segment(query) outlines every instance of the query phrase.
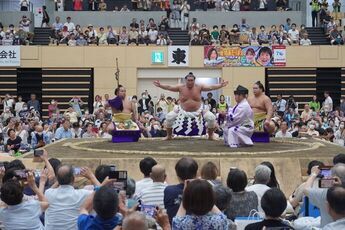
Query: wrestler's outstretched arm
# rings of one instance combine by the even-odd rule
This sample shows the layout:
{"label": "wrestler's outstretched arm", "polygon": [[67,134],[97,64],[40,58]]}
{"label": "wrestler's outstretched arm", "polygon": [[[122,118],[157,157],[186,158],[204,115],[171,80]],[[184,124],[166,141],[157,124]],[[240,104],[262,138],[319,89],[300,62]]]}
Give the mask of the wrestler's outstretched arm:
{"label": "wrestler's outstretched arm", "polygon": [[201,88],[202,86],[201,90],[204,91],[210,91],[219,89],[224,87],[228,85],[229,82],[228,81],[220,80],[222,81],[218,84],[210,85],[202,85]]}
{"label": "wrestler's outstretched arm", "polygon": [[159,80],[154,81],[153,83],[155,86],[160,88],[166,90],[174,92],[179,92],[179,90],[182,85],[177,85],[173,86],[169,85],[161,84]]}

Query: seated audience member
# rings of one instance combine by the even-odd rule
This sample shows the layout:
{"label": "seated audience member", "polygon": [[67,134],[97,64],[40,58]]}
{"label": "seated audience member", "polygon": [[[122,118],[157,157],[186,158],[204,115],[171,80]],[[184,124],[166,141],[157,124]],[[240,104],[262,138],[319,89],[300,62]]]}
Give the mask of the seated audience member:
{"label": "seated audience member", "polygon": [[[304,191],[304,195],[308,197],[310,202],[311,203],[320,209],[321,221],[321,228],[332,222],[333,222],[332,218],[328,212],[327,203],[326,204],[327,198],[327,189],[317,188],[313,188],[313,185],[315,181],[318,177],[320,173],[320,171],[319,166],[314,166],[311,170],[311,174],[305,184]],[[331,176],[334,180],[334,186],[340,185],[344,185],[345,183],[345,164],[339,163],[335,165],[334,165],[332,169],[331,170]]]}
{"label": "seated audience member", "polygon": [[167,45],[168,44],[167,40],[164,36],[164,34],[160,33],[156,42],[157,45],[162,46]]}
{"label": "seated audience member", "polygon": [[[18,230],[35,229],[39,230],[44,229],[40,219],[41,214],[48,208],[49,204],[46,198],[40,190],[36,185],[34,176],[32,172],[26,174],[28,176],[27,183],[37,196],[38,200],[34,199],[24,200],[23,188],[20,182],[16,180],[11,179],[2,184],[1,188],[0,197],[2,202],[7,205],[4,207],[0,207],[0,223],[2,223],[7,230]],[[40,187],[44,187],[48,176],[42,173],[40,179]]]}
{"label": "seated audience member", "polygon": [[[71,166],[65,165],[60,165],[57,171],[56,177],[59,186],[56,188],[51,188],[45,191],[45,195],[49,203],[49,207],[45,213],[45,225],[46,229],[62,230],[69,229],[77,229],[77,221],[81,205],[83,204],[87,196],[91,194],[91,191],[83,189],[75,189],[73,186],[75,178],[74,174],[74,170]],[[81,172],[85,177],[93,181],[95,185],[99,186],[100,184],[90,170],[85,171]]]}
{"label": "seated audience member", "polygon": [[280,125],[280,129],[275,135],[276,138],[292,138],[292,136],[290,132],[288,132],[288,125],[286,121],[282,121]]}
{"label": "seated audience member", "polygon": [[218,174],[219,176],[219,171],[217,167],[214,163],[210,161],[204,164],[201,169],[201,179],[207,180],[212,186],[220,185],[223,183],[219,180],[217,180]]}
{"label": "seated audience member", "polygon": [[194,159],[186,157],[183,158],[182,158],[176,163],[175,168],[175,169],[179,182],[179,184],[175,185],[171,185],[167,186],[164,192],[164,205],[166,210],[169,217],[169,218],[170,223],[172,219],[176,214],[179,208],[181,202],[180,197],[182,196],[186,180],[194,179],[196,176],[198,168],[198,164],[197,163]]}
{"label": "seated audience member", "polygon": [[[289,198],[289,201],[291,205],[295,208],[303,201],[303,195],[304,197],[303,191],[305,186],[305,182],[304,182],[297,187],[293,193]],[[315,166],[319,166],[317,167],[324,166],[324,165],[321,161],[313,160],[308,163],[307,175],[310,176],[311,174],[311,169]],[[318,188],[318,181],[320,180],[315,180],[314,185],[313,183],[312,188]]]}
{"label": "seated audience member", "polygon": [[240,35],[240,29],[239,29],[237,24],[234,24],[232,29],[230,31],[230,43],[233,44],[237,44],[239,43]]}
{"label": "seated audience member", "polygon": [[97,37],[98,37],[98,44],[103,45],[108,45],[107,39],[107,35],[104,31],[104,28],[102,27],[101,26],[99,30],[100,32]]}
{"label": "seated audience member", "polygon": [[128,41],[129,39],[128,43],[130,44],[133,43],[138,44],[138,40],[139,34],[135,27],[131,27],[131,28],[128,34]]}
{"label": "seated audience member", "polygon": [[339,26],[335,25],[333,30],[331,30],[329,37],[330,37],[330,41],[331,45],[343,45],[344,43],[341,33],[338,31],[338,27]]}
{"label": "seated audience member", "polygon": [[107,36],[107,43],[110,44],[117,44],[118,42],[117,35],[116,31],[113,30],[112,26],[108,25],[110,26],[107,26],[107,31],[108,29]]}
{"label": "seated audience member", "polygon": [[312,137],[314,136],[318,137],[320,135],[318,131],[316,129],[316,122],[313,120],[308,123],[308,128],[306,133],[307,135]]}
{"label": "seated audience member", "polygon": [[334,28],[337,24],[335,23],[334,18],[330,18],[329,22],[326,24],[326,29],[327,33],[325,34],[329,34]]}
{"label": "seated audience member", "polygon": [[157,36],[158,38],[158,33],[157,29],[153,28],[150,28],[148,32],[149,42],[152,44],[156,44]]}
{"label": "seated audience member", "polygon": [[276,188],[272,188],[272,189],[266,191],[263,196],[261,200],[261,206],[265,214],[265,218],[263,221],[256,223],[250,224],[245,227],[245,230],[250,230],[273,229],[271,228],[278,229],[282,229],[286,230],[291,229],[291,230],[295,229],[293,228],[286,223],[283,222],[280,218],[283,213],[287,207],[286,198],[284,194],[280,189]]}
{"label": "seated audience member", "polygon": [[71,17],[68,17],[66,18],[67,22],[62,26],[66,27],[65,26],[67,27],[67,31],[72,33],[75,29],[75,25],[72,21],[71,23]]}
{"label": "seated audience member", "polygon": [[138,43],[141,44],[148,44],[149,40],[148,36],[148,32],[143,25],[142,27],[141,25],[138,38]]}
{"label": "seated audience member", "polygon": [[271,43],[272,44],[279,44],[280,40],[280,33],[277,31],[276,26],[277,25],[272,25],[271,28],[271,32],[270,30],[269,35]]}
{"label": "seated audience member", "polygon": [[[100,187],[95,187],[95,192],[92,193],[86,198],[84,203],[80,209],[80,214],[78,218],[78,230],[104,229],[113,229],[121,223],[121,217],[118,213],[119,209],[119,200],[117,192],[112,188],[105,186]],[[106,185],[112,181],[106,178],[102,185]],[[93,209],[96,213],[96,216],[90,214]]]}
{"label": "seated audience member", "polygon": [[211,45],[211,42],[209,36],[206,32],[201,33],[203,34],[199,34],[200,38],[200,45]]}
{"label": "seated audience member", "polygon": [[6,36],[2,38],[2,45],[5,46],[9,46],[13,45],[13,37],[12,39],[10,33],[6,32],[5,35]]}
{"label": "seated audience member", "polygon": [[220,42],[219,41],[219,38],[220,34],[218,30],[218,26],[216,24],[214,27],[213,25],[213,30],[211,32],[211,42],[216,43]]}
{"label": "seated audience member", "polygon": [[198,34],[194,34],[193,38],[191,39],[190,44],[192,46],[200,45],[199,35]]}
{"label": "seated audience member", "polygon": [[345,154],[341,153],[339,155],[338,153],[335,157],[334,155],[333,161],[333,165],[335,165],[339,163],[345,164]]}
{"label": "seated audience member", "polygon": [[152,184],[146,187],[138,194],[137,199],[141,200],[142,204],[147,205],[152,205],[157,206],[161,208],[164,208],[164,191],[167,186],[165,183],[166,175],[164,167],[160,165],[156,165],[152,167],[152,171],[150,174],[150,176],[153,182]]}
{"label": "seated audience member", "polygon": [[52,25],[53,33],[53,38],[57,38],[58,35],[61,30],[62,32],[63,26],[63,25],[60,21],[60,17],[58,16],[56,16],[55,21]]}
{"label": "seated audience member", "polygon": [[126,26],[124,26],[123,25],[122,30],[119,35],[119,44],[126,44],[127,46],[128,42],[128,35]]}
{"label": "seated audience member", "polygon": [[326,197],[327,199],[328,212],[329,214],[332,218],[334,222],[332,222],[326,225],[323,229],[324,230],[331,230],[344,229],[345,227],[345,187],[343,186],[335,186],[328,189]]}
{"label": "seated audience member", "polygon": [[85,132],[82,134],[82,138],[94,138],[98,137],[97,133],[96,132],[95,133],[93,129],[93,125],[92,123],[88,123],[87,125],[86,123]]}
{"label": "seated audience member", "polygon": [[255,192],[258,198],[258,211],[262,213],[262,209],[260,205],[261,203],[261,199],[263,195],[266,191],[270,189],[270,187],[266,185],[268,184],[270,180],[271,172],[270,168],[264,165],[259,165],[255,168],[254,183],[254,184],[250,186],[245,189],[247,191],[251,191]]}
{"label": "seated audience member", "polygon": [[43,147],[48,144],[50,144],[50,140],[48,135],[43,131],[43,127],[41,125],[37,125],[35,128],[35,131],[31,133],[31,144],[32,148],[38,148]]}
{"label": "seated audience member", "polygon": [[273,165],[272,163],[268,161],[265,161],[260,164],[266,166],[271,170],[271,171],[269,183],[268,181],[267,185],[268,187],[273,188],[280,188],[279,183],[277,179],[275,174],[275,170]]}
{"label": "seated audience member", "polygon": [[299,32],[296,28],[296,24],[294,22],[291,26],[291,28],[288,32],[288,36],[290,43],[297,44],[299,44]]}
{"label": "seated audience member", "polygon": [[70,36],[67,44],[69,44],[67,45],[72,47],[77,45],[76,44],[75,36],[72,32],[72,34],[70,34]]}
{"label": "seated audience member", "polygon": [[147,230],[149,229],[149,225],[145,215],[143,213],[139,212],[134,212],[125,217],[122,223],[122,228],[117,228],[114,230]]}
{"label": "seated audience member", "polygon": [[64,120],[61,125],[62,126],[58,128],[55,133],[55,140],[58,140],[68,138],[72,138],[72,133],[70,127],[70,121],[68,120]]}
{"label": "seated audience member", "polygon": [[252,44],[258,43],[258,35],[256,31],[256,27],[252,27],[251,32],[249,34],[249,43]]}
{"label": "seated audience member", "polygon": [[128,5],[124,5],[120,10],[120,12],[130,12],[130,11],[127,6]]}
{"label": "seated audience member", "polygon": [[88,43],[91,44],[96,44],[97,42],[97,37],[98,35],[96,31],[93,26],[94,25],[89,24],[88,27]]}
{"label": "seated audience member", "polygon": [[79,33],[79,36],[76,41],[76,46],[86,46],[88,45],[87,41],[84,36],[85,35],[81,33],[80,35]]}
{"label": "seated audience member", "polygon": [[176,215],[172,221],[172,228],[177,230],[182,229],[229,229],[229,223],[225,215],[216,207],[215,202],[216,201],[215,194],[212,187],[208,182],[204,180],[197,179],[189,182],[185,181],[185,187],[183,194],[181,203],[178,211]]}
{"label": "seated audience member", "polygon": [[74,111],[73,107],[69,107],[67,111],[64,114],[65,119],[68,119],[69,120],[71,124],[78,122],[78,113],[75,111]]}
{"label": "seated audience member", "polygon": [[65,25],[59,35],[60,40],[57,42],[60,43],[67,44],[68,42],[69,37],[70,33],[68,30],[68,27],[66,26]]}
{"label": "seated audience member", "polygon": [[107,11],[107,4],[103,1],[105,0],[100,0],[99,4],[98,5],[98,10],[101,11]]}
{"label": "seated audience member", "polygon": [[301,40],[303,37],[303,35],[308,33],[306,29],[305,30],[305,25],[303,24],[301,24],[299,32],[300,38]]}
{"label": "seated audience member", "polygon": [[[126,216],[123,221],[122,226],[123,227],[118,227],[114,229],[116,230],[147,230],[149,229],[149,225],[148,220],[142,212],[133,212]],[[158,229],[167,230],[171,230],[171,228],[167,214],[162,210],[164,209],[158,209],[154,217],[154,218],[156,222],[161,228],[156,228]]]}
{"label": "seated audience member", "polygon": [[6,150],[9,151],[13,151],[15,153],[19,150],[21,145],[22,140],[18,135],[17,137],[16,133],[14,129],[9,129],[7,132],[8,137],[6,144]]}
{"label": "seated audience member", "polygon": [[223,24],[221,27],[219,39],[220,40],[220,44],[229,44],[229,40],[230,34],[226,28],[225,24],[224,26]]}
{"label": "seated audience member", "polygon": [[305,46],[307,46],[312,45],[311,41],[308,37],[308,35],[309,34],[305,33],[301,36],[303,37],[300,39],[300,45]]}
{"label": "seated audience member", "polygon": [[259,33],[257,38],[259,45],[266,44],[270,43],[269,42],[268,35],[266,31],[265,26],[261,25],[260,28],[260,33]]}
{"label": "seated audience member", "polygon": [[246,173],[242,170],[238,169],[230,169],[227,179],[227,185],[231,190],[231,199],[228,207],[225,213],[229,219],[233,220],[237,217],[245,217],[249,216],[251,210],[255,209],[256,211],[258,208],[258,197],[255,192],[251,191],[249,192],[245,190],[248,182]]}
{"label": "seated audience member", "polygon": [[153,182],[150,176],[152,169],[158,163],[151,157],[147,157],[140,161],[139,166],[141,172],[144,176],[144,178],[136,182],[136,187],[135,194],[138,194],[142,192],[142,190],[151,185],[152,185]]}

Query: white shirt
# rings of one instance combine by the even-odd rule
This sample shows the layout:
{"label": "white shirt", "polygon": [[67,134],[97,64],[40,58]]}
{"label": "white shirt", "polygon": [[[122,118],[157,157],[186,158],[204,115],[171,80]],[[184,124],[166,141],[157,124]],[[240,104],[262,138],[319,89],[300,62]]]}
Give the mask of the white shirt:
{"label": "white shirt", "polygon": [[232,6],[232,11],[240,11],[240,1],[238,0],[234,0]]}
{"label": "white shirt", "polygon": [[27,7],[29,6],[29,0],[21,0],[20,2],[20,6]]}
{"label": "white shirt", "polygon": [[11,205],[5,208],[0,208],[0,221],[4,226],[6,230],[45,230],[39,218],[42,212],[40,206],[40,202],[36,200],[30,200],[28,201],[24,201],[17,205]]}
{"label": "white shirt", "polygon": [[25,102],[17,102],[15,105],[15,110],[17,117],[19,113],[22,109],[24,104],[24,103]]}
{"label": "white shirt", "polygon": [[321,229],[323,230],[336,230],[345,229],[345,218],[344,218],[337,220],[326,225]]}
{"label": "white shirt", "polygon": [[259,7],[260,9],[264,9],[266,4],[267,4],[266,0],[260,0]]}
{"label": "white shirt", "polygon": [[157,39],[157,43],[156,41],[157,45],[167,45],[167,40],[163,38],[164,39],[159,39],[161,38]]}
{"label": "white shirt", "polygon": [[300,45],[304,46],[308,46],[312,44],[310,39],[306,39],[302,38],[300,41]]}
{"label": "white shirt", "polygon": [[49,189],[45,191],[45,195],[49,203],[49,206],[45,213],[45,230],[77,230],[77,221],[81,205],[83,204],[87,196],[93,192],[82,189],[75,189],[70,185],[62,185],[57,188],[53,189]]}
{"label": "white shirt", "polygon": [[150,29],[148,33],[149,39],[152,41],[156,41],[158,33],[158,31],[156,30],[152,30]]}
{"label": "white shirt", "polygon": [[164,208],[164,191],[167,186],[167,185],[161,182],[152,182],[152,184],[146,187],[137,195],[137,199],[140,199],[144,205],[153,205],[161,207],[159,208]]}
{"label": "white shirt", "polygon": [[295,30],[290,29],[288,32],[288,34],[293,41],[294,39],[294,41],[299,39],[299,31],[295,29]]}
{"label": "white shirt", "polygon": [[261,206],[261,200],[265,192],[271,188],[266,185],[262,184],[255,184],[245,188],[246,191],[251,191],[255,192],[258,198],[258,210],[260,213],[264,213],[264,212]]}
{"label": "white shirt", "polygon": [[277,107],[277,110],[281,112],[284,112],[286,108],[286,100],[282,99],[280,100],[279,100],[274,103]]}
{"label": "white shirt", "polygon": [[96,30],[92,29],[94,30],[89,31],[89,35],[88,33],[89,37],[97,37],[97,34]]}
{"label": "white shirt", "polygon": [[281,130],[277,132],[275,136],[277,138],[292,138],[292,137],[291,133],[286,131],[285,135]]}
{"label": "white shirt", "polygon": [[139,194],[143,191],[142,190],[153,184],[153,182],[151,178],[145,178],[141,180],[136,182],[136,185],[135,194]]}
{"label": "white shirt", "polygon": [[333,101],[331,97],[329,96],[325,99],[324,104],[324,108],[326,112],[334,111],[333,110]]}
{"label": "white shirt", "polygon": [[12,99],[8,99],[3,101],[4,108],[7,107],[11,107],[12,109],[14,102],[14,100]]}
{"label": "white shirt", "polygon": [[75,30],[75,26],[73,22],[68,22],[70,23],[67,22],[63,25],[66,26],[67,26],[67,30],[70,32],[73,32]]}

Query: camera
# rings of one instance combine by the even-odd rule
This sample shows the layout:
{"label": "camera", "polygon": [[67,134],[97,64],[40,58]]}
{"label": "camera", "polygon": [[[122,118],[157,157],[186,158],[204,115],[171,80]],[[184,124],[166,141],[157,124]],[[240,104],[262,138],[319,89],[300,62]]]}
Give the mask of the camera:
{"label": "camera", "polygon": [[44,151],[41,149],[37,149],[35,150],[34,151],[34,157],[39,157],[43,155]]}
{"label": "camera", "polygon": [[16,170],[14,171],[15,177],[16,177],[20,180],[27,180],[27,174],[28,170]]}
{"label": "camera", "polygon": [[73,168],[73,174],[77,176],[81,174],[81,168],[77,167],[78,168]]}

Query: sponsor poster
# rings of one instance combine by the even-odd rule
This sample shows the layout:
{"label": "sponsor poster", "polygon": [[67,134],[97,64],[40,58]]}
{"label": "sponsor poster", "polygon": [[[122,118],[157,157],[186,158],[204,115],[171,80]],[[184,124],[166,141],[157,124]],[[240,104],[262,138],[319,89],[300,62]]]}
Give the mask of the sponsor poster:
{"label": "sponsor poster", "polygon": [[285,66],[286,62],[286,51],[285,46],[204,46],[204,66],[207,67],[262,67],[281,66]]}

